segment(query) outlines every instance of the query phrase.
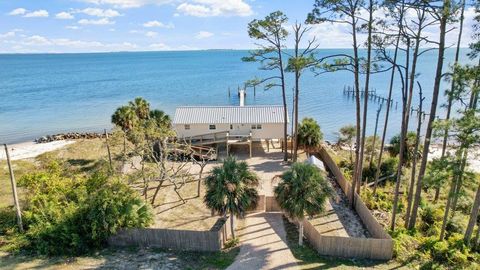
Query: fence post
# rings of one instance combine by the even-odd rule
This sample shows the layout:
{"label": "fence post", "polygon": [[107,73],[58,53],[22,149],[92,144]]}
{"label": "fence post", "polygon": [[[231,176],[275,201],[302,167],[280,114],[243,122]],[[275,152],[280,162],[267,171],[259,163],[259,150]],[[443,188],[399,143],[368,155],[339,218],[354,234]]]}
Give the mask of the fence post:
{"label": "fence post", "polygon": [[112,160],[111,153],[108,140],[108,134],[106,130],[107,129],[104,129],[106,145],[109,159],[110,170],[113,171]]}
{"label": "fence post", "polygon": [[16,186],[16,183],[11,163],[7,144],[4,144],[6,155],[8,165],[9,169],[11,183],[14,200],[14,203],[16,211],[17,221],[20,232],[24,233],[22,221],[21,212],[19,204]]}

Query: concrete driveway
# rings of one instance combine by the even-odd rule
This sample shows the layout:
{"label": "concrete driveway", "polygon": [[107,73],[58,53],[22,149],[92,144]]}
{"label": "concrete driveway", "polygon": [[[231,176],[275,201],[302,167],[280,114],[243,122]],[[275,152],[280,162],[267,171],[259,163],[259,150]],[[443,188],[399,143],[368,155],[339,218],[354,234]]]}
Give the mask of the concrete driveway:
{"label": "concrete driveway", "polygon": [[240,243],[241,245],[240,252],[235,261],[227,270],[252,269],[297,269],[297,261],[294,257],[286,242],[286,234],[281,213],[268,213],[262,212],[260,213],[254,213],[250,214],[245,218],[243,227],[237,230],[237,236],[240,237]]}

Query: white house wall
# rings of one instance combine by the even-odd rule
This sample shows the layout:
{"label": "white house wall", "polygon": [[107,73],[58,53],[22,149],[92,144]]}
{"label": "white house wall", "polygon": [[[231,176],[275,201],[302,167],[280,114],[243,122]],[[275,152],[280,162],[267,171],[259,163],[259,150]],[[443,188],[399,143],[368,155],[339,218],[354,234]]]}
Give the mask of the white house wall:
{"label": "white house wall", "polygon": [[185,131],[185,124],[177,124],[173,126],[179,138],[184,138],[199,135],[224,131],[229,131],[233,135],[237,134],[242,135],[246,135],[252,132],[252,139],[277,139],[283,137],[283,123],[277,123],[275,124],[262,124],[262,129],[251,129],[252,124],[233,124],[233,129],[231,130],[229,124],[216,124],[216,130],[209,130],[209,124],[190,124],[190,129]]}

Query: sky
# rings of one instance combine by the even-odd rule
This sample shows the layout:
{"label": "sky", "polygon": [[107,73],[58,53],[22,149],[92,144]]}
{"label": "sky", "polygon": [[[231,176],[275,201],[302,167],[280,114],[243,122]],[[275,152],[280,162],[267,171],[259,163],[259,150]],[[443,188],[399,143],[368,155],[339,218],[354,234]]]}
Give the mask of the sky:
{"label": "sky", "polygon": [[[313,6],[314,0],[40,0],[1,0],[0,5],[0,53],[60,53],[83,52],[140,51],[230,49],[250,49],[255,47],[254,41],[249,38],[247,32],[247,24],[254,19],[259,19],[276,10],[282,10],[289,18],[288,30],[295,21],[303,22]],[[316,37],[321,48],[351,48],[351,38],[348,27],[344,25],[321,24],[313,27],[308,34],[309,38]],[[474,12],[472,7],[466,11],[465,33],[462,46],[466,47],[470,42],[472,20]],[[447,35],[447,45],[455,44],[457,30],[455,29]],[[430,38],[435,39],[438,33],[436,27],[429,30]],[[360,35],[360,39],[365,39],[365,35]]]}

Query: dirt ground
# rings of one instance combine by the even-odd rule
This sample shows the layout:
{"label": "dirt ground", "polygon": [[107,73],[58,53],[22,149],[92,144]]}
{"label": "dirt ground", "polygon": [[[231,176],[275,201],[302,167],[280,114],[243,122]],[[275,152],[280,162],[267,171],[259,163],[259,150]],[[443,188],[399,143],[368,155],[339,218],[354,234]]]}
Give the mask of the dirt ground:
{"label": "dirt ground", "polygon": [[326,213],[317,216],[309,220],[314,227],[323,235],[329,236],[352,237],[365,238],[370,236],[369,232],[364,226],[356,212],[349,207],[347,198],[334,179],[328,178],[336,191],[338,197],[330,199],[326,206]]}

